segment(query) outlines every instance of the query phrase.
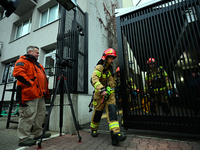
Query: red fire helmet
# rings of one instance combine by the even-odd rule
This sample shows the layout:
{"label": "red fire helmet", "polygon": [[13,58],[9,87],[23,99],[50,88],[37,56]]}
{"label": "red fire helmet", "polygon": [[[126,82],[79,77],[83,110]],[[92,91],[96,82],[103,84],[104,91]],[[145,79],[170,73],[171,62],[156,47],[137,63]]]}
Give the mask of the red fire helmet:
{"label": "red fire helmet", "polygon": [[116,73],[120,71],[120,68],[118,67],[117,66]]}
{"label": "red fire helmet", "polygon": [[147,62],[147,64],[156,63],[155,59],[153,58],[149,58]]}
{"label": "red fire helmet", "polygon": [[116,59],[117,55],[116,52],[113,48],[109,48],[105,50],[101,58],[101,59],[105,60],[108,56],[115,57]]}

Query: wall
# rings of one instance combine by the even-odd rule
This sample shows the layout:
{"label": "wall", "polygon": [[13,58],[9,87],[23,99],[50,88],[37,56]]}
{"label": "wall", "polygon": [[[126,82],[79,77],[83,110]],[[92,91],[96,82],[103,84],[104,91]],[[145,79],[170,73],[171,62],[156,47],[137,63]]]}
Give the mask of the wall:
{"label": "wall", "polygon": [[87,95],[79,94],[78,97],[77,107],[78,106],[77,108],[78,112],[78,120],[80,125],[82,125],[86,123],[90,122],[92,115],[93,111],[89,113],[89,108],[88,106],[90,102],[92,97],[91,95]]}
{"label": "wall", "polygon": [[[44,58],[45,52],[41,49],[50,45],[52,45],[56,46],[58,28],[59,20],[55,20],[55,21],[43,27],[39,28],[39,20],[40,12],[37,10],[43,5],[48,3],[47,7],[48,9],[48,5],[57,4],[56,0],[45,0],[41,1],[38,1],[37,5],[34,9],[30,11],[32,14],[27,13],[20,17],[14,14],[14,12],[8,19],[7,17],[0,20],[0,39],[3,43],[3,47],[0,59],[0,70],[2,70],[0,73],[0,92],[2,91],[3,93],[3,85],[1,84],[4,71],[4,63],[8,62],[12,59],[18,57],[18,58],[26,53],[26,48],[30,45],[35,45],[40,48],[40,52],[39,61],[43,66],[44,62]],[[32,16],[32,25],[30,33],[29,33],[18,39],[14,40],[13,41],[15,27],[14,24],[20,20],[27,18],[27,16]],[[10,99],[10,93],[6,92],[4,101],[9,101]],[[9,88],[12,87],[12,84],[8,84]]]}
{"label": "wall", "polygon": [[105,30],[105,26],[107,26],[106,17],[108,17],[107,13],[104,10],[104,4],[103,6],[104,3],[106,7],[110,14],[112,14],[112,4],[118,4],[120,8],[121,6],[122,8],[122,1],[120,0],[108,0],[110,1],[105,0],[101,1],[95,0],[89,0],[87,6],[85,5],[84,9],[88,12],[88,30],[89,28],[88,35],[89,39],[88,40],[88,69],[88,79],[89,83],[88,84],[88,88],[89,94],[92,94],[94,88],[91,86],[90,81],[91,76],[98,61],[100,60],[103,53],[108,48],[108,33],[106,28]]}
{"label": "wall", "polygon": [[[107,26],[106,17],[108,17],[108,11],[112,15],[112,4],[117,4],[122,8],[122,0],[105,0],[101,1],[95,0],[81,1],[83,0],[77,0],[78,4],[83,11],[88,13],[88,69],[88,94],[77,94],[79,95],[72,94],[72,100],[75,113],[77,117],[76,118],[80,125],[90,122],[92,116],[92,112],[88,112],[89,110],[88,105],[89,105],[94,88],[90,85],[90,78],[93,72],[97,62],[100,60],[103,53],[108,47],[108,33],[105,27]],[[0,58],[0,70],[4,70],[2,63],[14,57],[18,56],[18,57],[25,54],[25,50],[28,45],[36,45],[44,50],[50,45],[56,45],[56,41],[58,29],[59,19],[46,26],[38,29],[39,24],[38,19],[40,15],[38,9],[44,4],[54,2],[57,0],[41,0],[43,1],[38,1],[37,6],[33,9],[32,18],[32,27],[31,32],[23,37],[18,39],[14,41],[11,40],[13,27],[13,23],[20,19],[17,15],[13,14],[8,18],[4,18],[4,19],[0,21],[0,41],[4,42],[2,53],[2,55]],[[64,107],[63,124],[63,131],[66,132],[71,133],[75,130],[72,117],[71,112],[69,105]],[[50,123],[50,130],[59,131],[59,107],[55,106],[51,112]],[[44,51],[40,51],[39,61],[43,66]],[[56,96],[55,104],[59,104],[59,95]],[[0,85],[0,92],[3,91],[3,85]],[[107,14],[104,9],[104,4],[108,10]],[[3,72],[0,72],[0,79],[1,81]],[[6,94],[6,99],[9,100],[9,95]],[[64,100],[67,104],[67,95]],[[51,82],[50,86],[52,87],[53,83]],[[26,17],[26,13],[24,17]]]}
{"label": "wall", "polygon": [[[43,0],[42,2],[40,1],[39,0],[37,6],[33,9],[32,20],[32,25],[31,32],[23,37],[13,41],[11,37],[13,30],[13,22],[15,22],[20,19],[17,15],[13,14],[8,18],[5,18],[0,21],[0,32],[1,32],[0,36],[0,40],[3,41],[4,47],[3,45],[2,55],[0,59],[1,62],[9,59],[16,56],[17,55],[24,55],[26,51],[25,52],[26,47],[32,44],[38,46],[39,48],[50,44],[51,43],[55,43],[56,41],[57,34],[58,30],[58,20],[44,27],[40,28],[38,28],[39,24],[38,15],[39,12],[36,10],[44,3],[49,1],[51,0]],[[44,55],[40,55],[39,63],[40,61],[43,65],[42,59]],[[26,16],[26,14],[21,17],[22,18]]]}
{"label": "wall", "polygon": [[[92,96],[84,95],[70,94],[72,103],[72,105],[75,115],[77,123],[78,126],[78,124],[82,125],[87,123],[90,122],[92,116],[92,112],[89,113],[88,110],[88,104],[90,103],[91,97]],[[71,134],[75,133],[76,129],[74,124],[74,120],[73,120],[71,107],[68,105],[64,105],[63,110],[63,126],[62,131],[67,133]],[[49,130],[56,131],[60,131],[60,127],[59,123],[60,119],[60,106],[58,106],[60,103],[60,95],[57,95],[55,101],[55,105],[52,109],[49,122]],[[64,94],[64,104],[69,104],[68,98],[68,94]]]}

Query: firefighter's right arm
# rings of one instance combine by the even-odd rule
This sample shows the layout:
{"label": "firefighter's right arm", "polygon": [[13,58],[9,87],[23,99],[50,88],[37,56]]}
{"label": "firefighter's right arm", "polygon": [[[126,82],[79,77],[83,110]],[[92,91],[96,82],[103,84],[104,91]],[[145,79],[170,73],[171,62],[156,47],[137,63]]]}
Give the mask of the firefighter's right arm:
{"label": "firefighter's right arm", "polygon": [[100,79],[102,75],[103,69],[104,69],[102,65],[97,65],[95,68],[91,78],[92,82],[92,85],[95,89],[95,91],[100,93],[102,90],[102,89],[106,88],[101,84]]}

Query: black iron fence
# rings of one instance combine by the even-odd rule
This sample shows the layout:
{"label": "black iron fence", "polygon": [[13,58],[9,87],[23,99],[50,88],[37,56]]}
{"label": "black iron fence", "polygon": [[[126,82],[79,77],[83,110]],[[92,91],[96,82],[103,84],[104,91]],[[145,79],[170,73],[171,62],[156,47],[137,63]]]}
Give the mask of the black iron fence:
{"label": "black iron fence", "polygon": [[[65,68],[64,66],[64,74],[67,79],[69,90],[74,93],[87,93],[88,91],[88,84],[87,80],[88,72],[88,65],[87,64],[88,60],[87,56],[88,51],[87,46],[87,13],[85,13],[77,6],[76,8],[69,11],[62,9],[60,22],[59,25],[59,30],[57,40],[57,55],[61,58],[63,58],[69,60],[75,60],[67,62],[70,63],[72,62],[72,68],[70,68],[67,64]],[[57,77],[63,74],[61,71],[62,69],[57,65],[56,71]],[[59,59],[57,56],[57,60]]]}
{"label": "black iron fence", "polygon": [[[200,11],[199,0],[166,0],[155,2],[147,6],[141,7],[137,7],[131,12],[130,12],[117,17],[116,16],[119,52],[118,52],[121,76],[121,86],[126,88],[122,88],[123,106],[123,115],[124,119],[123,124],[124,128],[130,128],[179,132],[200,133],[200,42],[199,44],[200,36]],[[137,89],[137,94],[134,93]],[[130,88],[131,86],[136,88]]]}

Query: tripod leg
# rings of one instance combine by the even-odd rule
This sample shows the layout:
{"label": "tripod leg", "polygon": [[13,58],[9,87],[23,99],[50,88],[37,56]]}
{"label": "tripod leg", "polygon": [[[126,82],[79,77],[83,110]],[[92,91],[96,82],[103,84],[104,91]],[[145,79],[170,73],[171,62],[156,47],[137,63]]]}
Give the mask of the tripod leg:
{"label": "tripod leg", "polygon": [[53,107],[57,92],[59,87],[60,82],[60,78],[58,81],[58,82],[55,92],[53,96],[52,102],[51,103],[50,108],[48,112],[47,118],[46,119],[45,124],[41,138],[39,143],[38,144],[38,148],[42,148],[41,145],[43,137],[46,131],[48,122],[49,122],[49,118],[51,113],[51,111]]}
{"label": "tripod leg", "polygon": [[76,119],[74,111],[72,102],[70,94],[68,88],[66,80],[64,80],[64,81],[66,88],[69,102],[70,108],[71,106],[72,116],[74,121],[75,127],[77,131],[79,139],[78,143],[79,142],[81,142],[81,138],[82,138],[79,133],[79,131],[77,125]]}
{"label": "tripod leg", "polygon": [[64,83],[63,82],[64,78],[62,76],[60,84],[60,118],[59,122],[60,132],[60,137],[62,134],[63,120],[63,108],[64,94]]}

